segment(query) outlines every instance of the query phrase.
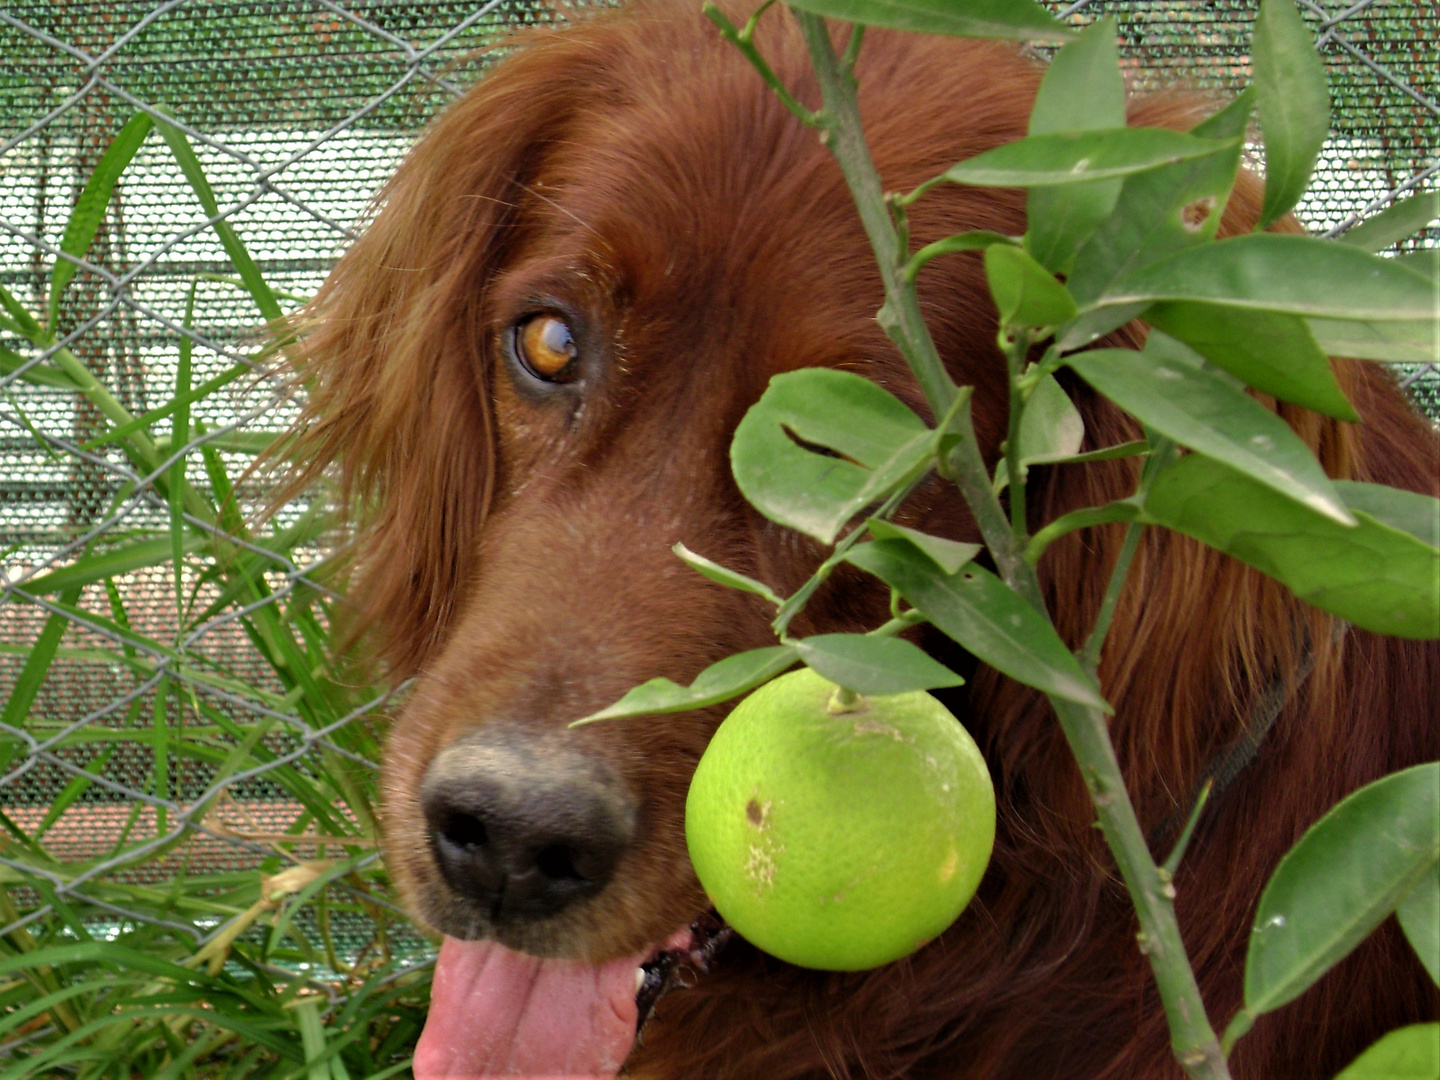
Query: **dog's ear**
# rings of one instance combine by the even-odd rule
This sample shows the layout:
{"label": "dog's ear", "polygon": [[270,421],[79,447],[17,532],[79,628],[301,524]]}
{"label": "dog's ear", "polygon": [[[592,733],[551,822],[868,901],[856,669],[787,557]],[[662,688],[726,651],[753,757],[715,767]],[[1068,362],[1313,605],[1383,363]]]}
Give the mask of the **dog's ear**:
{"label": "dog's ear", "polygon": [[517,206],[549,142],[561,139],[586,76],[584,59],[544,39],[503,62],[507,77],[485,81],[442,113],[379,195],[373,220],[294,322],[298,340],[291,366],[308,399],[289,447],[290,494],[330,472],[360,541],[347,589],[350,600],[342,641],[363,637],[399,679],[418,671],[442,639],[473,575],[479,528],[487,512],[495,475],[485,356],[484,294],[523,230]]}

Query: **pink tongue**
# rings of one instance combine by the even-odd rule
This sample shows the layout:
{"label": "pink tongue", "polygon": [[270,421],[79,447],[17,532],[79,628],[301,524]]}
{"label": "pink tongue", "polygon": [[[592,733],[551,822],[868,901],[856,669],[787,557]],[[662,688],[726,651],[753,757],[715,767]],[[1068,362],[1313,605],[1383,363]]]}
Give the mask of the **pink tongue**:
{"label": "pink tongue", "polygon": [[636,970],[645,957],[624,958],[599,966],[568,960],[543,960],[517,953],[490,941],[464,941],[447,937],[443,941],[434,976],[430,1009],[412,1066],[417,1080],[477,1080],[488,1077],[531,1077],[612,1080],[629,1052],[636,1032]]}

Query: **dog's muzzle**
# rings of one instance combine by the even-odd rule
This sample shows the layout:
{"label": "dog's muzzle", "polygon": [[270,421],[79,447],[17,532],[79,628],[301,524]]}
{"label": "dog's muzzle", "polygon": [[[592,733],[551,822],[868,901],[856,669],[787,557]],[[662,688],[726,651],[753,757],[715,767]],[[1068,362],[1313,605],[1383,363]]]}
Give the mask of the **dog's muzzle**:
{"label": "dog's muzzle", "polygon": [[543,919],[603,889],[635,833],[636,806],[619,777],[605,762],[575,747],[556,744],[554,737],[534,736],[510,727],[494,726],[464,736],[435,757],[422,782],[421,803],[436,864],[449,887],[487,914],[492,924]]}

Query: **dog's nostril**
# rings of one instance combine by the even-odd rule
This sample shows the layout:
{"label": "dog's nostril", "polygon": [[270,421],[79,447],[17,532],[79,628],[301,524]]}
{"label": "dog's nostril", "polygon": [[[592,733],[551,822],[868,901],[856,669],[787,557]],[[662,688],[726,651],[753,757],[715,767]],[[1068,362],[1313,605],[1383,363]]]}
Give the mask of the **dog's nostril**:
{"label": "dog's nostril", "polygon": [[577,870],[569,848],[560,844],[552,844],[540,850],[535,857],[536,866],[544,876],[557,881],[585,881],[586,877]]}
{"label": "dog's nostril", "polygon": [[429,828],[431,856],[448,887],[495,922],[544,918],[604,889],[634,837],[636,809],[621,781],[605,764],[571,747],[560,749],[512,731],[475,733],[446,749],[430,764],[419,799]]}
{"label": "dog's nostril", "polygon": [[439,831],[443,838],[453,844],[468,848],[484,846],[490,840],[484,824],[479,818],[468,814],[452,814]]}

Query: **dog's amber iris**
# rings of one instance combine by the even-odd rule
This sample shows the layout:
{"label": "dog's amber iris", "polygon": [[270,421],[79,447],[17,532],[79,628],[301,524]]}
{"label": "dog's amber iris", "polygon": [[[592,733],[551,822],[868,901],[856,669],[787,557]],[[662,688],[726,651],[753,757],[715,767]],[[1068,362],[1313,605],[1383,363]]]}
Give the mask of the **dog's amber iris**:
{"label": "dog's amber iris", "polygon": [[518,328],[517,345],[520,360],[536,377],[547,380],[556,380],[563,377],[575,358],[578,351],[569,327],[563,319],[551,314],[529,316]]}

